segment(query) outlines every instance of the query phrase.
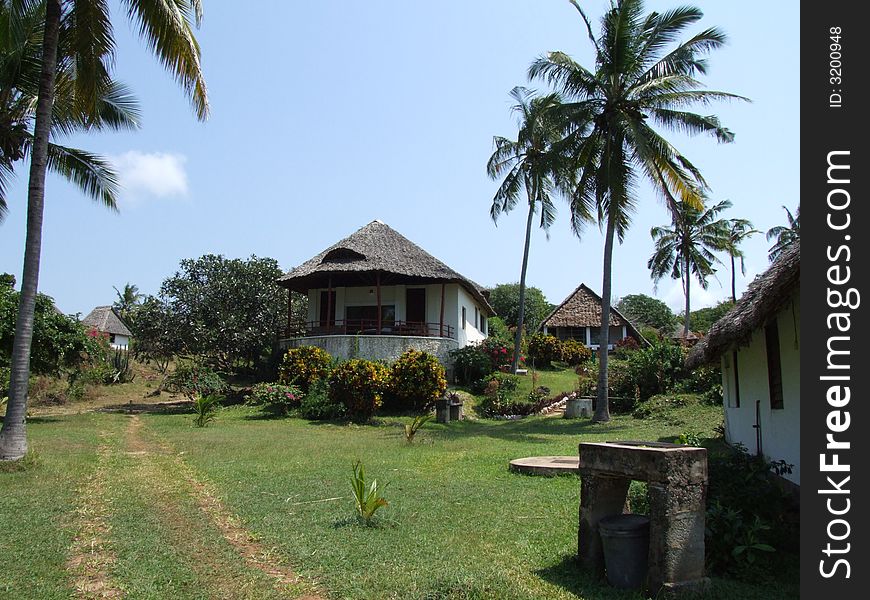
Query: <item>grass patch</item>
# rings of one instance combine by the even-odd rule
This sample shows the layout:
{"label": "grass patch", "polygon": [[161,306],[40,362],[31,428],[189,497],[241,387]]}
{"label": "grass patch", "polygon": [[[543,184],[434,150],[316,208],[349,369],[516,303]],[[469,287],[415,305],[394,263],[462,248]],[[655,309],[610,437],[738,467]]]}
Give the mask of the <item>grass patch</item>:
{"label": "grass patch", "polygon": [[[535,599],[640,600],[639,594],[614,590],[580,571],[576,562],[578,482],[574,477],[543,478],[509,474],[508,460],[531,455],[575,455],[578,442],[637,439],[656,441],[676,438],[684,427],[663,420],[617,415],[607,424],[535,416],[516,421],[469,420],[447,424],[425,423],[412,446],[404,442],[403,419],[385,418],[372,425],[311,423],[301,419],[257,420],[255,408],[238,406],[221,409],[213,427],[192,428],[190,414],[153,414],[139,416],[149,448],[129,447],[128,416],[111,414],[72,415],[28,424],[32,442],[40,450],[41,466],[34,470],[0,475],[0,526],[8,533],[0,542],[7,566],[0,574],[0,594],[18,598],[67,598],[70,594],[64,565],[74,532],[65,526],[76,502],[75,491],[95,467],[99,443],[113,446],[106,467],[111,538],[107,544],[116,557],[111,579],[132,598],[278,597],[280,589],[250,570],[210,523],[185,486],[177,461],[184,460],[198,479],[215,491],[225,508],[265,548],[307,580],[317,581],[328,597],[403,599]],[[368,528],[357,521],[350,481],[355,460],[365,463],[367,477],[389,485],[384,493],[390,504],[379,511]],[[778,600],[797,596],[797,578],[757,585],[714,579],[714,597]],[[711,437],[722,410],[698,404],[692,428]]]}

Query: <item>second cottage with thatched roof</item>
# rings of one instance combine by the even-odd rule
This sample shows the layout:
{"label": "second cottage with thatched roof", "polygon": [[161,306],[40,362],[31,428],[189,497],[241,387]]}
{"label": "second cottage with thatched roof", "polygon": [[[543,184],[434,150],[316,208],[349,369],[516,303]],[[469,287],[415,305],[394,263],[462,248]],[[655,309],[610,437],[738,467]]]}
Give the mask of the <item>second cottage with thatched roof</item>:
{"label": "second cottage with thatched roof", "polygon": [[[582,282],[541,324],[542,331],[561,339],[574,339],[582,342],[588,347],[597,350],[600,346],[601,318],[602,312],[601,297]],[[641,344],[647,343],[634,325],[616,309],[611,306],[608,348],[612,350],[615,343],[627,337],[631,337]]]}
{"label": "second cottage with thatched roof", "polygon": [[317,345],[339,358],[395,359],[408,347],[428,351],[446,363],[449,351],[485,339],[487,335],[487,321],[494,313],[481,287],[458,273],[382,222],[375,220],[289,272],[278,281],[280,286],[308,295],[308,320],[304,323],[288,321],[288,335],[282,342],[283,346]]}

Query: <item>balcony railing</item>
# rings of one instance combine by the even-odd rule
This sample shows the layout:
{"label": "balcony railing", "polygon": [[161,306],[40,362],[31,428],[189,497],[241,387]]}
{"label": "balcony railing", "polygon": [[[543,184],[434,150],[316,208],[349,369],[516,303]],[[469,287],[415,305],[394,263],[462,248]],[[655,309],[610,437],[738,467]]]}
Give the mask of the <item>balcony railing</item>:
{"label": "balcony railing", "polygon": [[321,321],[292,323],[285,331],[285,337],[297,337],[331,335],[388,335],[455,338],[455,328],[446,324],[408,321],[382,321],[379,330],[377,321],[371,320],[355,319],[357,320],[336,320],[331,323]]}

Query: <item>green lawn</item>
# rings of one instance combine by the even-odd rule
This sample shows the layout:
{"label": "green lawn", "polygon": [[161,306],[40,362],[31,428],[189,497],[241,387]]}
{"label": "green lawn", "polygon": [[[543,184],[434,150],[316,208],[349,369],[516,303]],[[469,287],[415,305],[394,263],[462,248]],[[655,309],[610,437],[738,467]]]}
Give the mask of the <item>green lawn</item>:
{"label": "green lawn", "polygon": [[[15,598],[68,598],[71,581],[68,562],[76,528],[77,489],[99,468],[106,487],[101,509],[110,529],[103,545],[112,557],[106,569],[109,582],[132,598],[293,597],[306,591],[332,598],[577,598],[596,599],[641,598],[638,594],[616,592],[581,573],[575,564],[579,483],[574,477],[544,478],[509,474],[508,460],[529,455],[576,454],[579,441],[632,439],[669,440],[691,425],[709,437],[722,416],[718,409],[693,406],[679,419],[642,421],[620,415],[602,426],[587,421],[537,417],[514,421],[465,421],[448,425],[426,424],[412,447],[404,443],[397,418],[365,426],[311,423],[298,419],[268,420],[246,406],[222,409],[215,424],[205,429],[192,429],[190,415],[142,415],[140,435],[131,435],[132,416],[92,413],[31,422],[29,430],[40,464],[20,473],[0,473],[0,553],[6,560],[0,575],[0,596]],[[223,505],[269,554],[269,560],[291,566],[304,582],[283,589],[245,561],[203,512],[185,472],[216,491]],[[388,484],[384,494],[391,504],[381,511],[374,528],[356,522],[350,492],[351,464],[363,460],[368,475]],[[796,598],[797,578],[791,583],[757,586],[714,579],[715,598]]]}

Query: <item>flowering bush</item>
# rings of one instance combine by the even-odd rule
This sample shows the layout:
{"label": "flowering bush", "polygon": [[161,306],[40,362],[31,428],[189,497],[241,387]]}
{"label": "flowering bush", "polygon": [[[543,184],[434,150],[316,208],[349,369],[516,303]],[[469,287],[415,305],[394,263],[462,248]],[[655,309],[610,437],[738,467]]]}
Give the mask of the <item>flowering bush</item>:
{"label": "flowering bush", "polygon": [[260,383],[253,386],[246,399],[248,403],[252,405],[262,406],[267,410],[277,414],[286,415],[290,410],[300,406],[303,395],[299,387],[292,385],[286,385],[275,383]]}
{"label": "flowering bush", "polygon": [[576,366],[591,359],[592,353],[590,349],[583,343],[577,340],[571,339],[567,339],[560,342],[561,360],[565,362],[570,366]]}
{"label": "flowering bush", "polygon": [[418,411],[427,411],[439,397],[443,395],[447,387],[444,368],[435,357],[425,352],[413,349],[408,349],[395,362],[390,369],[389,396],[397,408]]}
{"label": "flowering bush", "polygon": [[535,361],[535,365],[539,367],[549,366],[555,360],[560,360],[562,357],[562,343],[553,335],[539,333],[534,335],[529,339],[528,346],[528,355]]}
{"label": "flowering bush", "polygon": [[492,365],[492,370],[510,370],[513,356],[513,349],[500,340],[493,338],[487,338],[479,346],[482,351],[490,358]]}
{"label": "flowering bush", "polygon": [[614,349],[614,354],[620,358],[627,358],[634,352],[640,349],[640,346],[637,341],[632,337],[628,336],[616,342]]}
{"label": "flowering bush", "polygon": [[167,381],[167,390],[181,393],[193,400],[198,396],[213,396],[222,394],[227,390],[227,385],[218,373],[206,365],[196,364],[187,364],[178,366]]}
{"label": "flowering bush", "polygon": [[346,408],[348,417],[353,421],[362,422],[368,420],[382,403],[382,396],[389,383],[389,368],[382,364],[362,359],[354,359],[339,364],[332,371],[328,379],[330,399],[334,402],[341,402]]}
{"label": "flowering bush", "polygon": [[313,346],[301,346],[287,350],[279,370],[279,381],[284,384],[293,384],[299,386],[305,393],[309,390],[313,382],[319,379],[329,377],[332,361],[331,355],[321,348]]}
{"label": "flowering bush", "polygon": [[453,361],[454,377],[456,383],[467,386],[480,379],[492,373],[494,369],[492,360],[488,353],[484,351],[481,345],[470,345],[450,352],[450,356]]}

